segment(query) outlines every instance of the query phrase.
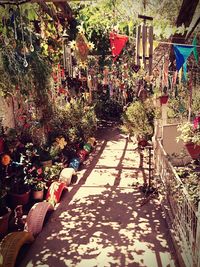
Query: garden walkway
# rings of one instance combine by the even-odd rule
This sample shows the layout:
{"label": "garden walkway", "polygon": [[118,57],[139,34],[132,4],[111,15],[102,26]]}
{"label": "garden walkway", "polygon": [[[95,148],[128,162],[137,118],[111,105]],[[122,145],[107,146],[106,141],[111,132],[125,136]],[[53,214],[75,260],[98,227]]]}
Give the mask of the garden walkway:
{"label": "garden walkway", "polygon": [[23,267],[92,267],[96,266],[101,267],[111,266],[116,267],[123,267],[127,266],[136,267],[169,267],[178,266],[173,259],[171,243],[166,223],[158,200],[154,198],[141,206],[144,200],[143,194],[139,191],[137,183],[143,183],[143,175],[139,167],[139,158],[138,154],[134,149],[134,144],[128,141],[125,135],[121,135],[117,127],[109,127],[98,132],[100,137],[95,150],[90,157],[82,167],[78,174],[78,180],[68,190],[63,196],[55,211],[50,216],[42,231],[33,244],[28,248],[24,258],[18,266]]}

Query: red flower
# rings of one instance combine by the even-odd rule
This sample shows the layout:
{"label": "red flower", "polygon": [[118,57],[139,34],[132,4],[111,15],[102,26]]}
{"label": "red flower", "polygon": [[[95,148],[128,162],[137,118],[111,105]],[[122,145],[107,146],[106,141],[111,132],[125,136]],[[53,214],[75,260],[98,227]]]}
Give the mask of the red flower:
{"label": "red flower", "polygon": [[37,174],[40,175],[42,174],[42,168],[38,168],[40,169],[37,169]]}

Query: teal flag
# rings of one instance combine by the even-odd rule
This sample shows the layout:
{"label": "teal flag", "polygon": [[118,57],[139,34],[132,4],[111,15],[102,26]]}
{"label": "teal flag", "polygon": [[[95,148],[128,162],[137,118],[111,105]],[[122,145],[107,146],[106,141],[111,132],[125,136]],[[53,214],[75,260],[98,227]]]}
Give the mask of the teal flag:
{"label": "teal flag", "polygon": [[193,52],[195,59],[196,63],[198,63],[199,57],[198,58],[197,45],[197,40],[196,35],[193,40],[192,45],[194,45],[194,48]]}
{"label": "teal flag", "polygon": [[185,46],[187,45],[173,45],[176,59],[176,69],[179,71],[183,65],[187,60],[187,59],[193,51],[194,50],[194,46],[192,45],[188,46],[190,45]]}
{"label": "teal flag", "polygon": [[183,65],[183,81],[187,81],[187,60]]}

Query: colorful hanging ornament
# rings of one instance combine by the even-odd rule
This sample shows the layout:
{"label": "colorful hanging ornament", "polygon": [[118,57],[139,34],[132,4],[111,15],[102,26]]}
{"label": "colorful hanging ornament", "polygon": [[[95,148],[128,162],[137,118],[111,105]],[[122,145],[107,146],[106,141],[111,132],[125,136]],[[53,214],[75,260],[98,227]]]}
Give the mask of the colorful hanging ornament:
{"label": "colorful hanging ornament", "polygon": [[34,47],[32,43],[32,33],[30,29],[30,51],[33,52],[34,52]]}
{"label": "colorful hanging ornament", "polygon": [[[83,25],[80,25],[76,28],[78,28],[78,32],[75,42],[74,40],[70,42],[70,48],[74,50],[77,58],[79,62],[80,65],[85,63],[87,60],[88,55],[89,51],[93,49],[94,48],[94,44],[92,42],[88,42],[88,41],[84,34],[85,32],[83,28]],[[85,66],[81,66],[79,67],[83,67]]]}
{"label": "colorful hanging ornament", "polygon": [[187,60],[187,59],[194,50],[195,45],[173,45],[174,49],[174,51],[176,59],[176,69],[179,71],[183,65]]}
{"label": "colorful hanging ornament", "polygon": [[125,45],[128,40],[128,36],[118,34],[114,32],[110,32],[110,41],[112,53],[113,59],[115,61],[121,52]]}
{"label": "colorful hanging ornament", "polygon": [[76,41],[76,47],[77,45],[76,53],[79,60],[83,62],[87,60],[88,52],[89,54],[89,49],[86,41],[83,35],[79,33],[77,36]]}
{"label": "colorful hanging ornament", "polygon": [[20,20],[22,35],[22,40],[23,50],[24,56],[23,61],[23,65],[25,68],[28,67],[28,63],[26,57],[26,49],[25,44],[24,33],[22,20],[21,11],[20,14]]}

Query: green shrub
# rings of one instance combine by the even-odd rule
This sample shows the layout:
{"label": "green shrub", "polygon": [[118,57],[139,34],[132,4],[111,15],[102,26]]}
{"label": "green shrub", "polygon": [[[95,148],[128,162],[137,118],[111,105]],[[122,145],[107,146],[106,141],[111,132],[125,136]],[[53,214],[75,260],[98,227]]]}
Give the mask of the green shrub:
{"label": "green shrub", "polygon": [[131,135],[135,135],[138,138],[144,138],[148,139],[152,137],[154,130],[154,123],[153,125],[155,113],[154,112],[153,105],[151,102],[151,100],[147,99],[144,103],[138,100],[132,103],[127,109],[123,115],[123,121],[122,130],[127,133]]}

